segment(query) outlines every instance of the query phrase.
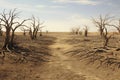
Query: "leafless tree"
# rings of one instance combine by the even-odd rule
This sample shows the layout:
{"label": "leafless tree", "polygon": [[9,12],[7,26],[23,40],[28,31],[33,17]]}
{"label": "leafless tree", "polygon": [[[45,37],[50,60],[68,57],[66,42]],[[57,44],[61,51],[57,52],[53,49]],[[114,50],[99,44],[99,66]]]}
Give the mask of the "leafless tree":
{"label": "leafless tree", "polygon": [[85,25],[84,32],[84,36],[87,37],[88,35],[88,26]]}
{"label": "leafless tree", "polygon": [[75,31],[76,35],[79,35],[80,28],[79,27],[77,28],[76,26]]}
{"label": "leafless tree", "polygon": [[75,29],[73,28],[71,28],[71,33],[74,34],[75,34]]}
{"label": "leafless tree", "polygon": [[14,28],[12,25],[12,30],[11,41],[10,42],[13,47],[14,38],[15,34],[15,30],[20,27],[23,26],[27,26],[22,24],[28,20],[27,18],[26,20],[24,20],[20,23],[21,22],[17,22],[17,26],[16,24]]}
{"label": "leafless tree", "polygon": [[118,24],[114,25],[115,24],[111,25],[109,25],[115,27],[120,35],[120,18],[118,21]]}
{"label": "leafless tree", "polygon": [[97,28],[98,26],[100,33],[101,36],[104,40],[104,45],[103,46],[104,48],[108,46],[109,41],[112,35],[108,34],[108,30],[107,27],[110,26],[111,26],[111,22],[113,21],[113,17],[111,17],[108,15],[107,15],[104,17],[100,15],[98,19],[94,19],[93,17],[93,21]]}
{"label": "leafless tree", "polygon": [[32,17],[31,21],[32,19],[31,26],[30,28],[29,26],[29,30],[30,38],[33,40],[37,38],[38,31],[39,32],[40,31],[43,26],[42,27],[43,23],[42,22],[41,24],[39,19],[37,20],[33,15]]}
{"label": "leafless tree", "polygon": [[101,38],[103,35],[103,31],[104,33],[105,26],[110,25],[110,24],[113,19],[114,18],[108,15],[105,15],[104,18],[101,14],[97,19],[93,18],[92,17],[93,23],[94,23],[96,27],[98,27],[100,34]]}
{"label": "leafless tree", "polygon": [[79,35],[80,31],[80,27],[73,27],[75,28],[71,28],[72,35],[73,34]]}
{"label": "leafless tree", "polygon": [[20,29],[22,30],[20,31],[23,31],[23,35],[26,36],[26,29],[24,27]]}
{"label": "leafless tree", "polygon": [[[11,10],[8,12],[7,13],[5,9],[0,15],[1,17],[0,18],[1,22],[2,20],[1,25],[5,27],[6,30],[5,35],[5,39],[3,47],[3,49],[9,49],[7,48],[12,49],[13,45],[14,39],[15,30],[21,26],[25,26],[22,24],[28,20],[24,20],[21,22],[15,21],[18,17],[19,12],[16,11],[16,9],[12,10]],[[10,36],[10,34],[11,34],[11,35]]]}
{"label": "leafless tree", "polygon": [[26,27],[21,27],[21,31],[23,31],[23,35],[26,36],[26,32],[30,30],[26,28],[28,27],[24,28]]}

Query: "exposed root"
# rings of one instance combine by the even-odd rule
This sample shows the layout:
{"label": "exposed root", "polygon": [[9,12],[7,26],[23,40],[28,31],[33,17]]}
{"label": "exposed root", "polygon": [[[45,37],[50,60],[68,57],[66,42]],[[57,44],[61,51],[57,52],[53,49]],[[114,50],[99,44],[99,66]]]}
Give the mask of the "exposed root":
{"label": "exposed root", "polygon": [[0,53],[1,64],[4,64],[5,54],[4,50],[3,52],[2,50]]}
{"label": "exposed root", "polygon": [[79,54],[80,58],[80,60],[88,59],[86,60],[88,61],[87,64],[94,64],[95,62],[99,62],[99,65],[96,67],[99,68],[103,66],[108,67],[113,66],[117,66],[115,67],[120,68],[120,60],[119,60],[116,58],[117,56],[115,53],[107,51],[108,50],[110,50],[108,48],[104,49],[104,48],[97,49],[99,48],[94,48],[93,50],[86,52],[88,53]]}

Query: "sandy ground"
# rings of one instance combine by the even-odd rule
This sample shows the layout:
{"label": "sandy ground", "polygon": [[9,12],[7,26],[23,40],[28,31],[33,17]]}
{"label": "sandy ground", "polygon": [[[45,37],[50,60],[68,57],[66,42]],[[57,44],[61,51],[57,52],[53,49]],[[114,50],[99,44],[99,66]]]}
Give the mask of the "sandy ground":
{"label": "sandy ground", "polygon": [[54,44],[50,46],[52,55],[54,56],[50,58],[50,63],[49,61],[46,65],[47,73],[45,70],[44,75],[42,72],[43,78],[43,80],[103,80],[95,76],[91,75],[87,72],[88,74],[83,73],[82,74],[81,69],[75,67],[74,65],[76,65],[80,62],[74,58],[71,58],[71,57],[64,54],[64,52],[72,47],[72,46],[62,41],[66,38],[68,37],[65,36],[61,38],[62,37],[58,36]]}
{"label": "sandy ground", "polygon": [[[65,54],[65,52],[73,48],[73,45],[67,43],[65,40],[69,38],[71,36],[67,35],[57,35],[53,34],[55,35],[51,35],[56,38],[54,43],[51,45],[49,45],[50,52],[49,53],[53,56],[49,56],[49,61],[47,62],[43,62],[42,64],[36,61],[34,64],[29,63],[23,64],[5,64],[1,65],[0,72],[0,80],[120,80],[119,74],[118,73],[114,74],[118,77],[116,78],[111,78],[112,74],[115,73],[116,72],[110,72],[111,74],[108,74],[106,71],[104,74],[104,69],[96,69],[92,66],[82,64],[82,62],[75,57],[71,57],[71,56]],[[94,68],[91,68],[92,67]]]}

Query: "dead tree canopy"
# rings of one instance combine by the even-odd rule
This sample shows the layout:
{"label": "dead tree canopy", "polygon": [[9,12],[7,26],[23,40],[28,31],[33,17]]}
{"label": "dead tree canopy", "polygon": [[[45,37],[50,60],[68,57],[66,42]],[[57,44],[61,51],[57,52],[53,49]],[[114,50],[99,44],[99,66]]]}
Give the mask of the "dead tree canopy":
{"label": "dead tree canopy", "polygon": [[80,33],[80,27],[73,27],[75,28],[71,28],[72,35],[73,34],[79,35]]}
{"label": "dead tree canopy", "polygon": [[12,10],[11,10],[8,12],[7,13],[5,9],[0,15],[0,20],[2,21],[0,25],[2,25],[5,29],[5,39],[3,47],[3,49],[9,49],[7,48],[11,49],[15,46],[13,44],[14,40],[14,34],[16,29],[22,26],[26,26],[22,24],[24,24],[24,22],[25,22],[29,19],[24,20],[20,22],[16,21],[16,19],[20,19],[18,17],[19,12],[16,11],[16,9]]}
{"label": "dead tree canopy", "polygon": [[39,31],[41,31],[41,30],[44,26],[43,27],[43,22],[41,23],[39,19],[40,18],[36,19],[33,15],[31,20],[31,22],[32,20],[31,25],[29,28],[29,33],[30,37],[32,40],[36,39]]}
{"label": "dead tree canopy", "polygon": [[105,15],[104,18],[101,14],[98,18],[92,18],[93,22],[94,23],[97,28],[98,26],[99,33],[100,31],[100,35],[102,38],[104,30],[106,26],[110,25],[111,21],[112,23],[113,17],[109,16],[110,15]]}
{"label": "dead tree canopy", "polygon": [[119,34],[120,34],[120,18],[118,21],[118,24],[113,24],[109,26],[112,26],[116,28]]}
{"label": "dead tree canopy", "polygon": [[103,17],[103,16],[100,15],[98,19],[94,19],[93,17],[93,21],[96,27],[100,28],[99,29],[100,34],[104,41],[103,48],[104,46],[104,48],[108,46],[109,41],[112,35],[108,34],[108,25],[110,27],[112,20],[113,22],[113,17],[107,15]]}

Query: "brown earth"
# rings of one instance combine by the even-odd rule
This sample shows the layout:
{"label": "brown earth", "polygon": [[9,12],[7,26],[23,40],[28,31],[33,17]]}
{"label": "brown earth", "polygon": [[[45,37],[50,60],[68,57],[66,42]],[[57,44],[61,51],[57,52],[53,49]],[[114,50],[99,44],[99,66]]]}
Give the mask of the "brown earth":
{"label": "brown earth", "polygon": [[[52,33],[47,36],[43,37],[41,37],[35,41],[31,41],[27,38],[22,40],[22,44],[20,38],[15,39],[18,40],[19,46],[23,46],[21,47],[28,49],[29,56],[25,56],[27,61],[19,62],[14,62],[13,58],[11,58],[9,59],[7,55],[4,62],[5,63],[0,65],[0,80],[120,80],[120,70],[117,68],[114,69],[116,70],[110,69],[114,67],[111,67],[104,67],[97,68],[98,62],[92,63],[93,64],[88,64],[86,63],[90,60],[86,59],[84,59],[80,60],[80,56],[79,54],[83,52],[84,53],[92,49],[97,47],[97,48],[101,46],[102,42],[102,40],[100,40],[97,38],[93,36],[91,37],[85,38],[82,36],[76,36],[67,34],[61,35],[60,33],[58,34],[54,34]],[[113,48],[108,51],[110,51],[115,48]],[[119,46],[120,45],[116,46],[119,47]],[[115,46],[116,44],[114,43]],[[112,45],[113,45],[113,44],[109,44]],[[19,56],[18,54],[17,57]],[[94,41],[93,39],[94,37]]]}

